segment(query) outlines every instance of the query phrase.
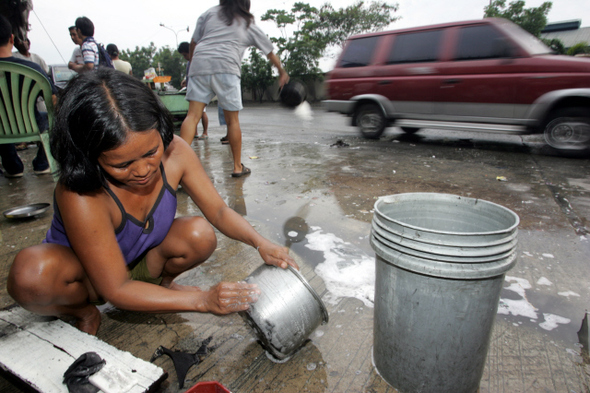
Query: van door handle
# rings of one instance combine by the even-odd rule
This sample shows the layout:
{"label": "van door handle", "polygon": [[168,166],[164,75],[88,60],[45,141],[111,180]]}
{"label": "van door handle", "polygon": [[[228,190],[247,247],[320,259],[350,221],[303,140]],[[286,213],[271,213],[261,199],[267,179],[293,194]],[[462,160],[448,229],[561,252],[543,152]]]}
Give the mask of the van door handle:
{"label": "van door handle", "polygon": [[376,84],[381,85],[387,85],[392,83],[392,81],[388,80],[384,80],[380,81]]}
{"label": "van door handle", "polygon": [[461,82],[461,80],[459,79],[447,79],[442,82],[445,84],[457,84]]}

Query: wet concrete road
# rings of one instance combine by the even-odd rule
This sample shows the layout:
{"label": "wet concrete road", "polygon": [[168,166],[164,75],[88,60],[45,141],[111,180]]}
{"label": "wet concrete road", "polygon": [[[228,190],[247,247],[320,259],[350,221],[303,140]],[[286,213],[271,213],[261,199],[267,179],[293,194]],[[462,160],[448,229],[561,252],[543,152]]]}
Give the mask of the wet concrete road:
{"label": "wet concrete road", "polygon": [[[362,140],[347,118],[313,107],[313,120],[305,120],[285,108],[249,104],[240,115],[243,132],[243,163],[253,171],[249,177],[232,179],[229,147],[219,143],[226,130],[218,126],[215,107],[209,111],[211,124],[209,141],[194,141],[193,146],[224,200],[271,240],[289,246],[310,283],[322,296],[330,313],[330,322],[312,334],[311,341],[287,363],[276,364],[268,360],[240,316],[220,317],[194,314],[146,315],[107,309],[97,337],[148,361],[158,344],[177,350],[195,351],[201,341],[212,335],[215,350],[188,373],[184,389],[179,390],[171,361],[163,356],[155,363],[171,372],[160,392],[181,392],[199,381],[218,380],[235,392],[281,391],[286,392],[394,392],[373,369],[371,358],[373,313],[370,274],[366,277],[361,273],[372,269],[373,252],[369,244],[373,204],[378,196],[410,192],[446,193],[488,200],[512,209],[520,216],[518,256],[517,266],[507,273],[480,387],[481,392],[587,392],[590,387],[590,365],[577,333],[586,309],[590,309],[590,222],[590,158],[562,158],[548,149],[537,135],[527,137],[429,130],[411,136],[391,127],[380,140]],[[219,247],[210,261],[179,278],[180,282],[206,286],[222,280],[241,280],[262,263],[253,250],[219,235]],[[23,247],[40,242],[49,224],[51,210],[45,215],[23,221],[0,220],[0,309],[13,305],[5,290],[6,273],[15,253]],[[30,167],[34,148],[21,155],[28,162],[25,177],[17,180],[0,177],[0,209],[36,202],[50,202],[54,184],[49,177],[35,177]],[[184,192],[178,191],[179,215],[201,214]],[[0,391],[19,392],[23,388],[3,373],[0,377]]]}

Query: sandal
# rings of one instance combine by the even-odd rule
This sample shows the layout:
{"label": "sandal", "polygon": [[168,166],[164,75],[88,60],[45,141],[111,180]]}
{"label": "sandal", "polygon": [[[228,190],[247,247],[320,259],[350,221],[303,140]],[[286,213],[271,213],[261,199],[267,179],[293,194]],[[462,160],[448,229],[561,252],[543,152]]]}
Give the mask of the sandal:
{"label": "sandal", "polygon": [[220,140],[222,144],[229,144],[229,141],[227,137],[225,136],[224,138],[223,136]]}
{"label": "sandal", "polygon": [[241,164],[242,168],[242,171],[238,173],[235,173],[235,172],[230,175],[233,177],[241,177],[247,175],[249,175],[251,172],[251,170],[243,165],[244,164]]}
{"label": "sandal", "polygon": [[208,139],[208,135],[200,135],[202,136],[198,136],[197,139],[200,140],[206,140]]}

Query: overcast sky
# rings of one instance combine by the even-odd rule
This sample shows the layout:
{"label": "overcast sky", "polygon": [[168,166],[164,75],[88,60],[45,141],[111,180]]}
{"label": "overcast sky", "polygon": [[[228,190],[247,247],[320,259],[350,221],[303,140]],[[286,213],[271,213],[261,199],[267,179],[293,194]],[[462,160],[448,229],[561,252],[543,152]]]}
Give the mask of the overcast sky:
{"label": "overcast sky", "polygon": [[[176,42],[190,41],[198,16],[212,6],[218,4],[218,1],[192,0],[33,0],[34,9],[29,18],[31,29],[29,36],[31,43],[31,51],[43,57],[48,64],[60,64],[67,63],[75,46],[69,38],[68,27],[73,25],[77,16],[86,16],[92,20],[95,26],[95,38],[104,44],[114,43],[121,49],[133,49],[137,46],[148,46],[151,41],[158,47],[167,46],[176,47]],[[389,26],[392,29],[482,18],[484,8],[490,0],[398,0],[399,8],[396,15],[402,18]],[[548,16],[548,22],[581,19],[583,27],[590,26],[590,0],[553,0],[553,6]],[[290,10],[295,0],[252,0],[251,10],[256,19],[256,23],[270,36],[279,36],[280,32],[269,22],[260,22],[260,17],[269,9],[279,9]],[[340,8],[354,3],[357,0],[338,0],[333,2],[335,8]],[[526,0],[526,7],[536,7],[543,3],[543,0]],[[319,7],[327,0],[298,0]],[[324,60],[321,68],[330,68],[330,60]],[[160,27],[161,22],[167,27]],[[396,0],[388,3],[395,4]]]}

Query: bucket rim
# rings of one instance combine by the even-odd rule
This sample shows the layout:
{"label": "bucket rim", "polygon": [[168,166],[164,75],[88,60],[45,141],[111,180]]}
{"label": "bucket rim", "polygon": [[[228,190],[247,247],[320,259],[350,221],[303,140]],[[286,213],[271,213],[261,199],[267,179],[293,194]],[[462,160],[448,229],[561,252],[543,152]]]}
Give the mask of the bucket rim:
{"label": "bucket rim", "polygon": [[503,275],[517,264],[517,252],[512,253],[502,260],[484,263],[456,263],[431,260],[417,257],[391,249],[373,236],[370,236],[370,243],[376,255],[389,265],[412,272],[423,275],[445,279],[472,280],[486,279]]}
{"label": "bucket rim", "polygon": [[441,262],[460,263],[466,263],[470,264],[479,263],[486,263],[496,261],[504,258],[515,251],[518,243],[517,240],[513,240],[510,245],[511,247],[492,253],[469,254],[451,253],[440,250],[433,250],[427,251],[407,245],[402,242],[398,243],[386,238],[373,229],[370,235],[384,245],[401,253],[420,258],[433,260]]}
{"label": "bucket rim", "polygon": [[[392,222],[403,227],[406,227],[413,230],[431,233],[458,236],[480,236],[501,234],[514,231],[518,226],[520,222],[520,218],[514,211],[496,203],[479,198],[466,197],[453,194],[439,193],[426,193],[420,192],[418,193],[404,193],[378,197],[378,198],[374,205],[374,214],[378,214],[379,218]],[[476,232],[467,232],[445,231],[431,229],[409,224],[392,218],[385,215],[379,207],[380,202],[390,204],[395,202],[389,202],[386,200],[401,196],[405,198],[426,196],[427,195],[439,195],[449,199],[453,198],[454,199],[474,201],[475,204],[482,202],[493,206],[505,211],[514,218],[515,221],[513,225],[505,229],[492,231]]]}
{"label": "bucket rim", "polygon": [[[455,232],[450,232],[434,231],[428,232],[429,235],[434,234],[438,235],[441,234],[447,237],[455,237],[452,239],[440,239],[435,240],[417,236],[410,236],[403,230],[400,234],[386,225],[388,224],[381,221],[382,216],[374,216],[372,222],[372,229],[384,232],[409,242],[414,242],[419,244],[432,245],[439,247],[443,246],[455,248],[459,247],[468,249],[473,248],[490,247],[499,246],[515,240],[518,234],[518,228],[515,228],[511,231],[499,233],[491,232],[486,232],[484,237],[479,233],[474,232],[470,233],[460,232],[460,234],[478,234],[482,241],[476,242],[465,242],[465,239],[473,239],[474,236],[455,236]],[[412,228],[401,226],[403,228],[413,229],[416,232],[425,232],[427,231],[417,230]],[[494,240],[488,238],[502,236]]]}

